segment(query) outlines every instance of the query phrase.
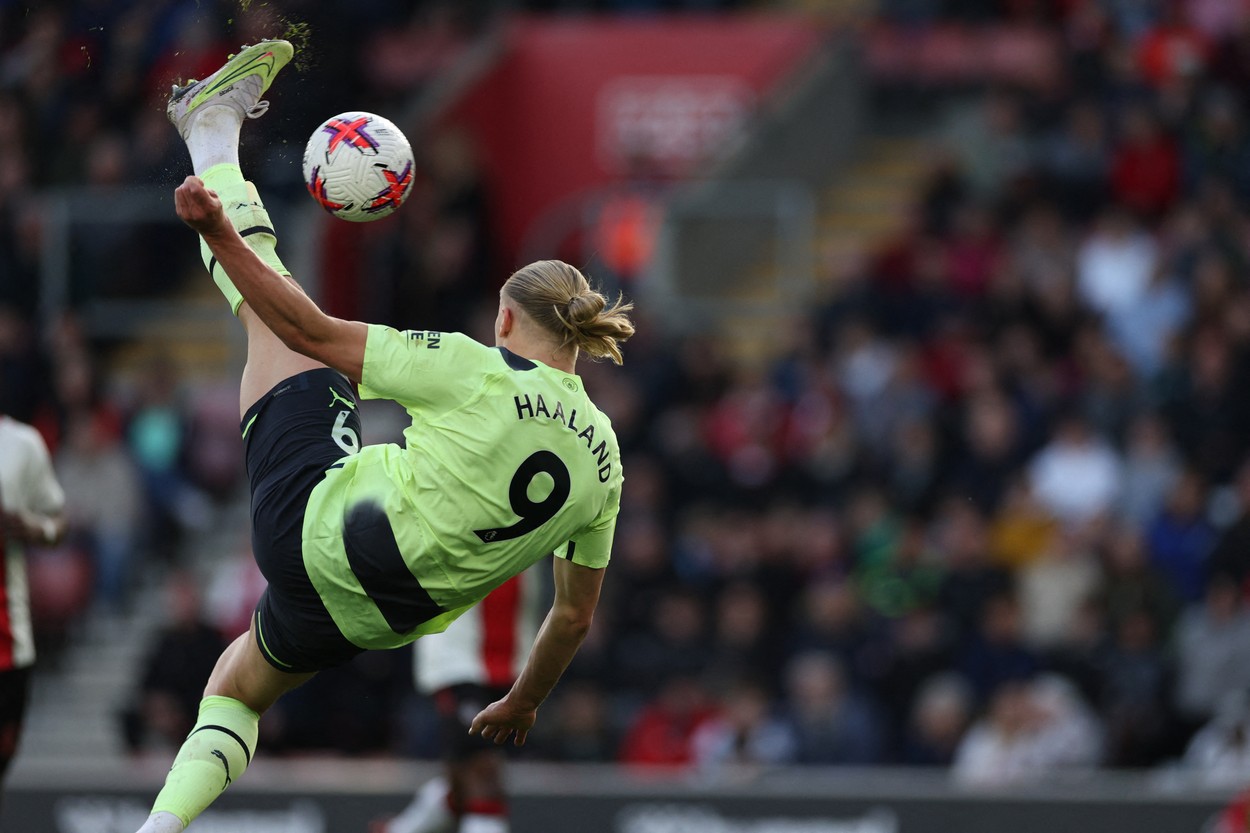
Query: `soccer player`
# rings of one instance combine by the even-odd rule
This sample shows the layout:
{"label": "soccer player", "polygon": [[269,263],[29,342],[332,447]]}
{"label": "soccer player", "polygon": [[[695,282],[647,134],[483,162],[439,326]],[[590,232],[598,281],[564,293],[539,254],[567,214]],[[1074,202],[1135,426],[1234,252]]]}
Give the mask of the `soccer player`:
{"label": "soccer player", "polygon": [[451,624],[445,632],[421,638],[414,644],[414,673],[418,692],[432,697],[441,722],[445,773],[421,786],[411,803],[389,822],[377,826],[378,833],[505,833],[509,830],[503,775],[504,756],[502,748],[466,732],[480,707],[504,695],[522,671],[541,619],[542,581],[530,570],[500,585],[478,605]]}
{"label": "soccer player", "polygon": [[[258,717],[278,698],[322,669],[345,662],[363,650],[397,647],[444,628],[498,585],[553,552],[555,597],[516,684],[473,718],[471,731],[494,742],[523,744],[541,705],[580,645],[596,607],[619,507],[622,474],[617,443],[609,422],[589,399],[574,369],[580,352],[621,361],[619,344],[633,334],[626,304],[609,305],[575,268],[557,261],[535,262],[511,275],[501,289],[493,349],[457,333],[395,330],[326,316],[298,287],[275,252],[276,235],[255,189],[239,172],[237,146],[242,120],[265,112],[260,97],[292,55],[290,43],[272,40],[245,48],[205,80],[174,90],[167,113],[187,144],[195,173],[174,191],[177,215],[201,236],[205,264],[246,330],[248,349],[240,390],[241,427],[251,488],[254,555],[269,584],[248,630],[225,650],[207,684],[196,724],[181,749],[140,833],[179,833],[246,769],[255,750]],[[362,396],[394,399],[411,415],[404,448],[389,443],[361,448],[357,399],[349,380],[358,382]]]}
{"label": "soccer player", "polygon": [[4,777],[15,753],[22,728],[30,683],[30,670],[36,658],[30,613],[24,550],[25,544],[52,545],[62,538],[66,528],[63,491],[54,474],[47,448],[40,434],[30,426],[0,413],[0,553],[3,557],[3,569],[0,573],[0,780]]}

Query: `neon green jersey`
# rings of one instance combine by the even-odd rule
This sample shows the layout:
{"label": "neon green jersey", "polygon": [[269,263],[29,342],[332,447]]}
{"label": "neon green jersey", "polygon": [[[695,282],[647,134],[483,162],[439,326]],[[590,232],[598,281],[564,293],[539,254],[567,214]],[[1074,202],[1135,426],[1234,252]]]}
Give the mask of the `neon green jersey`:
{"label": "neon green jersey", "polygon": [[586,395],[579,377],[479,343],[459,333],[405,331],[370,325],[360,388],[362,398],[390,398],[405,407],[413,422],[405,431],[406,449],[394,444],[366,446],[332,468],[310,496],[303,527],[303,554],[306,571],[334,621],[349,640],[364,648],[391,648],[441,630],[500,583],[552,552],[587,567],[602,568],[608,563],[623,479],[617,442],[610,423]]}

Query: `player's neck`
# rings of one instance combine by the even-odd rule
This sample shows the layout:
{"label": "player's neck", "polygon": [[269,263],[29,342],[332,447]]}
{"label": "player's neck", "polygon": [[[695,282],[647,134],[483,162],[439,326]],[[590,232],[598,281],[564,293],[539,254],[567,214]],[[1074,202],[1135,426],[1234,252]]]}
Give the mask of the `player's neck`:
{"label": "player's neck", "polygon": [[573,348],[555,352],[549,342],[529,339],[517,334],[498,339],[498,345],[518,356],[545,364],[550,367],[572,374],[576,372],[577,349]]}

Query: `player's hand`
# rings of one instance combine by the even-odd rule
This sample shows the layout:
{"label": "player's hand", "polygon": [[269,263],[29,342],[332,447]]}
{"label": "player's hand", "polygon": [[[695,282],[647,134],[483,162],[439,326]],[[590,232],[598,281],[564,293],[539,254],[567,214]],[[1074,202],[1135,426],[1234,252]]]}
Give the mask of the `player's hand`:
{"label": "player's hand", "polygon": [[175,206],[177,214],[188,226],[202,235],[210,235],[224,228],[227,222],[221,202],[216,193],[206,188],[202,180],[195,176],[188,176],[175,191]]}
{"label": "player's hand", "polygon": [[18,512],[1,512],[0,517],[0,525],[7,537],[29,544],[50,544],[55,537],[55,527],[50,531],[41,520],[33,516]]}
{"label": "player's hand", "polygon": [[469,730],[469,734],[479,734],[484,738],[492,741],[497,745],[502,745],[515,734],[514,745],[524,746],[529,731],[536,721],[536,709],[518,709],[509,702],[509,698],[505,696],[502,700],[492,703],[482,710],[474,719]]}

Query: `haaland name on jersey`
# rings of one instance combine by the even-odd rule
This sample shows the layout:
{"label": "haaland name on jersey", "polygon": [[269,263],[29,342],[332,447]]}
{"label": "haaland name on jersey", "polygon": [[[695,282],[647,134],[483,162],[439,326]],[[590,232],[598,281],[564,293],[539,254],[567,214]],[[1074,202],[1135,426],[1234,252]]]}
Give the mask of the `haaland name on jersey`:
{"label": "haaland name on jersey", "polygon": [[514,396],[518,420],[543,417],[554,423],[558,423],[568,430],[572,431],[580,438],[585,440],[587,448],[590,454],[597,457],[598,476],[601,483],[606,483],[610,477],[612,469],[609,451],[605,441],[601,440],[596,446],[594,443],[596,430],[594,423],[589,423],[583,429],[576,424],[577,411],[574,407],[568,411],[567,420],[563,403],[557,400],[554,410],[549,410],[542,394]]}

